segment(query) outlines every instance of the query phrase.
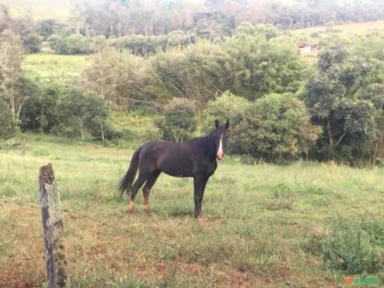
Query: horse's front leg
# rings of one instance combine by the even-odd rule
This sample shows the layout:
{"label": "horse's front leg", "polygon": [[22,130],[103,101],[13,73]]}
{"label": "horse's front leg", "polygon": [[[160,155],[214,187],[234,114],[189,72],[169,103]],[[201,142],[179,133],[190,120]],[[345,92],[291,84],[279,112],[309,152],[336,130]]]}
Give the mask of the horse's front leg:
{"label": "horse's front leg", "polygon": [[207,181],[208,181],[209,177],[205,177],[201,175],[196,175],[194,178],[194,202],[195,206],[194,217],[199,219],[202,215],[202,211],[201,206],[202,208],[202,202],[206,185]]}

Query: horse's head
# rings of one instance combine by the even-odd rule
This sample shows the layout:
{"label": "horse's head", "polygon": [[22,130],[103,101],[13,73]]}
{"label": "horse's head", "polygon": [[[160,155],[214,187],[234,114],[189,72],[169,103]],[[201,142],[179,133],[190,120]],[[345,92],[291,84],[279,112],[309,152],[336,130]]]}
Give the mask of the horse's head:
{"label": "horse's head", "polygon": [[215,127],[214,138],[216,155],[216,159],[221,160],[224,156],[224,150],[226,149],[227,139],[227,133],[229,126],[229,120],[226,121],[225,124],[220,124],[218,120],[215,120]]}

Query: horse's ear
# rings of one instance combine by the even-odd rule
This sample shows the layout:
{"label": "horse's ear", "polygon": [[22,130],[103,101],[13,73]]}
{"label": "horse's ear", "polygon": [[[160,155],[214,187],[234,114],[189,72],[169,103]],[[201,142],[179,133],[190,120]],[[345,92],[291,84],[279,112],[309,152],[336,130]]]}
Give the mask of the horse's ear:
{"label": "horse's ear", "polygon": [[215,123],[215,128],[217,129],[219,126],[219,122],[216,118]]}
{"label": "horse's ear", "polygon": [[225,123],[225,128],[228,129],[230,125],[229,120],[228,118]]}

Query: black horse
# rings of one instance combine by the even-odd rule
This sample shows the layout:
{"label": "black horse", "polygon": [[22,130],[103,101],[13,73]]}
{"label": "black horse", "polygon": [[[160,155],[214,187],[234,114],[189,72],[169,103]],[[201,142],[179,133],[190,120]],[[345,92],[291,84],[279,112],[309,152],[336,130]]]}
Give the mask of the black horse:
{"label": "black horse", "polygon": [[[216,119],[215,124],[215,129],[209,134],[203,137],[196,138],[181,144],[165,141],[152,141],[143,145],[134,152],[129,168],[119,185],[119,189],[122,196],[125,190],[130,192],[130,200],[128,212],[135,212],[135,198],[138,191],[143,185],[144,205],[145,211],[150,215],[149,198],[150,191],[161,172],[177,177],[193,177],[194,181],[194,197],[195,209],[194,214],[195,218],[200,218],[202,214],[201,209],[203,197],[207,181],[213,174],[217,167],[216,159],[220,160],[223,158],[227,140],[227,131],[229,127],[228,119],[225,124],[220,124]],[[137,180],[132,184],[138,169],[139,173]]]}

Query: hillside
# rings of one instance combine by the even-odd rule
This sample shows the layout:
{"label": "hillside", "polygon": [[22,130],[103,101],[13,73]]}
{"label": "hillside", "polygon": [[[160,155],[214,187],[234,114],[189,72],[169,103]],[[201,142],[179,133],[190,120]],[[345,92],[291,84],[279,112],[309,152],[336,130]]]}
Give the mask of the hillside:
{"label": "hillside", "polygon": [[294,36],[303,41],[313,41],[315,42],[322,38],[338,36],[342,38],[350,40],[356,36],[362,36],[383,31],[384,27],[384,21],[374,21],[376,22],[354,23],[336,25],[318,26],[298,29],[290,30],[290,31]]}

